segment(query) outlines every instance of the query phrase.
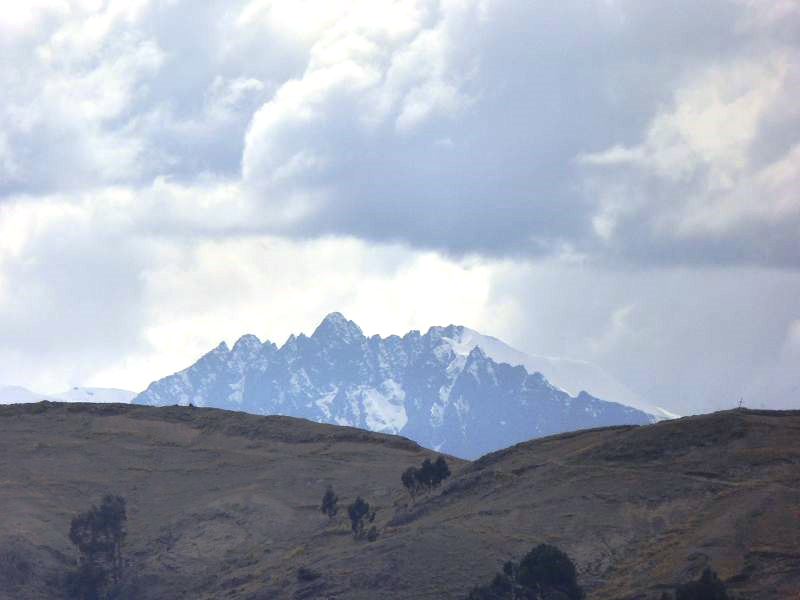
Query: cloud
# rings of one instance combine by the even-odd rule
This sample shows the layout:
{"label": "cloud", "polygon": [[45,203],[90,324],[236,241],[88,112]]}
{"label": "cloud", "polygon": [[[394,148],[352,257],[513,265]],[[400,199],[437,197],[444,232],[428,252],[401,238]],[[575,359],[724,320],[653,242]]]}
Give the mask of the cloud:
{"label": "cloud", "polygon": [[[584,155],[578,160],[590,171],[586,181],[587,192],[596,197],[600,208],[593,221],[594,229],[609,251],[640,260],[661,262],[744,263],[800,267],[796,238],[800,225],[800,145],[796,134],[800,134],[800,112],[795,101],[800,80],[800,48],[776,50],[755,59],[738,59],[724,65],[705,69],[675,93],[672,105],[654,116],[641,143],[633,146],[615,145],[604,151]],[[774,135],[776,128],[794,132],[795,136]]]}
{"label": "cloud", "polygon": [[146,187],[159,178],[196,188],[204,181],[225,179],[239,187],[245,222],[231,225],[231,236],[246,228],[299,238],[338,234],[379,242],[391,241],[459,256],[527,257],[581,255],[594,261],[663,264],[713,263],[797,266],[791,242],[798,223],[796,139],[800,126],[793,90],[797,88],[800,18],[794,4],[715,0],[700,7],[686,0],[670,7],[624,1],[522,5],[511,1],[245,2],[187,7],[182,3],[41,3],[7,18],[10,35],[3,45],[9,57],[0,71],[0,83],[10,91],[0,108],[0,198],[112,186]]}
{"label": "cloud", "polygon": [[800,224],[800,113],[797,108],[800,11],[793,1],[720,0],[643,3],[630,0],[527,3],[508,0],[289,1],[241,0],[219,3],[36,0],[10,7],[0,18],[0,286],[0,379],[42,389],[90,383],[140,387],[164,371],[182,367],[209,346],[247,331],[275,339],[311,327],[329,310],[343,310],[370,331],[386,333],[456,321],[502,337],[530,352],[596,360],[643,396],[680,411],[724,404],[739,393],[785,404],[798,383],[793,370]]}
{"label": "cloud", "polygon": [[795,271],[757,267],[737,268],[707,265],[703,268],[678,267],[614,269],[567,265],[560,261],[542,261],[496,276],[488,302],[489,306],[513,303],[508,319],[497,328],[496,334],[521,349],[546,355],[579,357],[601,366],[648,401],[683,414],[734,407],[741,396],[750,406],[795,407],[800,379],[796,369],[798,354],[797,322],[800,315],[795,299],[800,292],[800,277]]}
{"label": "cloud", "polygon": [[120,235],[124,230],[118,219],[106,219],[99,223],[92,210],[55,199],[46,202],[0,204],[0,363],[0,380],[42,383],[43,389],[64,387],[65,383],[85,381],[96,369],[96,365],[114,360],[115,353],[137,347],[140,342],[139,331],[145,325],[140,284],[136,275],[151,255],[150,249],[135,239]]}
{"label": "cloud", "polygon": [[[324,238],[306,242],[258,234],[215,236],[213,230],[198,227],[177,235],[176,230],[152,228],[149,222],[165,195],[174,198],[174,211],[189,210],[192,191],[162,182],[135,195],[114,188],[81,198],[53,196],[42,202],[17,201],[0,205],[0,381],[18,381],[35,389],[52,391],[79,384],[142,389],[155,377],[183,368],[224,338],[231,343],[247,331],[280,343],[291,333],[311,332],[324,315],[337,309],[355,317],[366,331],[386,334],[453,320],[468,323],[486,322],[491,309],[487,304],[492,277],[499,267],[480,260],[456,264],[434,253],[417,251],[395,245],[368,245],[354,238]],[[227,202],[224,186],[219,193],[220,203]]]}

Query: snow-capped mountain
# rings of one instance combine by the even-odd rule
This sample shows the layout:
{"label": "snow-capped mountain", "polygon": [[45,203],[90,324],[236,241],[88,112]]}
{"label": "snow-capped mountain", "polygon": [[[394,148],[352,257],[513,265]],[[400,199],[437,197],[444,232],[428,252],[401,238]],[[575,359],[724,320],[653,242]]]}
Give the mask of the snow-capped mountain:
{"label": "snow-capped mountain", "polygon": [[73,402],[108,403],[130,403],[137,394],[127,390],[112,388],[78,387],[73,387],[65,392],[54,394],[53,398],[58,401]]}
{"label": "snow-capped mountain", "polygon": [[459,331],[452,343],[455,352],[466,355],[477,345],[490,357],[497,362],[524,366],[529,373],[541,372],[551,384],[573,395],[582,390],[590,391],[596,397],[614,400],[622,404],[636,408],[654,416],[659,420],[676,418],[680,416],[663,408],[644,402],[638,395],[601,368],[591,362],[560,357],[554,357],[526,354],[491,336],[484,335],[466,327],[458,327]]}
{"label": "snow-capped mountain", "polygon": [[137,393],[131,391],[111,388],[74,387],[64,392],[53,394],[40,394],[19,386],[0,386],[0,404],[10,404],[38,402],[44,400],[64,402],[116,403],[130,403]]}
{"label": "snow-capped mountain", "polygon": [[35,393],[23,387],[10,385],[6,386],[0,386],[0,404],[16,404],[38,402],[42,400],[51,400],[50,396]]}
{"label": "snow-capped mountain", "polygon": [[402,337],[366,337],[358,326],[338,313],[329,314],[311,335],[290,336],[282,347],[246,334],[230,349],[224,342],[183,371],[155,382],[134,399],[134,403],[151,405],[194,404],[264,414],[280,414],[383,432],[402,434],[428,447],[470,458],[529,438],[589,427],[620,424],[647,424],[656,418],[632,407],[598,399],[583,391],[574,396],[550,384],[541,373],[530,373],[522,366],[495,362],[479,345],[466,350],[464,326],[433,327],[425,334],[413,330]]}

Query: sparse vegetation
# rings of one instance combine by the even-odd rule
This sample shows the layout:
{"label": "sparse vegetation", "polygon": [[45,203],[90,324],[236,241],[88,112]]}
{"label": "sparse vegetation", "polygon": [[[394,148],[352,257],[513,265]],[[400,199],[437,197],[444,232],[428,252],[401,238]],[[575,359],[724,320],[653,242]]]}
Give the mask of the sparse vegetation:
{"label": "sparse vegetation", "polygon": [[403,473],[401,477],[402,484],[408,492],[412,500],[414,500],[419,490],[419,485],[417,476],[418,470],[417,468],[412,466],[407,468]]}
{"label": "sparse vegetation", "polygon": [[[522,445],[470,464],[444,455],[453,475],[438,485],[447,495],[419,493],[415,507],[397,482],[409,465],[419,470],[426,456],[435,467],[438,453],[401,444],[392,438],[314,424],[240,414],[159,410],[139,406],[111,408],[123,415],[110,417],[106,406],[83,405],[83,412],[70,413],[64,405],[40,415],[29,415],[26,406],[0,407],[7,453],[0,499],[0,598],[66,598],[67,573],[75,585],[72,597],[117,600],[140,598],[321,598],[360,595],[371,598],[465,598],[476,584],[474,598],[564,600],[563,592],[523,588],[522,558],[540,542],[554,543],[574,559],[579,582],[590,597],[675,600],[680,585],[682,598],[791,598],[799,579],[784,568],[797,530],[796,503],[791,490],[775,486],[773,502],[765,508],[756,484],[790,480],[794,473],[791,459],[797,452],[800,414],[722,414],[670,422],[651,428],[619,428],[578,433]],[[91,562],[78,573],[80,550],[69,542],[70,520],[95,504],[99,512],[103,493],[84,494],[100,485],[127,499],[127,531],[121,547],[125,566],[120,584],[91,571]],[[380,514],[364,522],[360,539],[354,539],[348,507],[358,495]],[[725,452],[705,441],[720,431],[732,431],[740,420],[748,436],[719,443]],[[706,500],[721,490],[720,479],[741,482],[736,495],[720,505]],[[617,554],[591,553],[581,539],[602,535]],[[630,476],[632,464],[645,485],[635,496],[615,483]],[[329,483],[339,510],[332,520],[320,510]],[[686,514],[709,527],[668,529]],[[703,546],[713,538],[715,562],[703,564]],[[656,451],[677,442],[691,449],[688,454]],[[632,538],[606,538],[610,522]],[[766,444],[754,433],[767,428],[777,441]],[[671,507],[642,505],[643,498],[674,503]],[[700,577],[706,564],[720,575]],[[762,554],[748,557],[752,547],[765,549]],[[570,456],[567,471],[556,463]],[[702,580],[713,585],[700,596]],[[101,458],[88,467],[84,456]],[[747,526],[731,530],[732,519]],[[728,590],[718,594],[721,580]]]}
{"label": "sparse vegetation", "polygon": [[12,589],[25,584],[33,576],[33,567],[26,556],[12,547],[4,547],[0,549],[0,589],[4,586],[8,589]]}
{"label": "sparse vegetation", "polygon": [[376,526],[372,525],[366,534],[366,538],[368,542],[373,542],[377,540],[378,536],[378,532]]}
{"label": "sparse vegetation", "polygon": [[423,462],[420,468],[414,467],[410,467],[404,471],[401,477],[401,481],[411,497],[413,501],[420,492],[429,492],[437,487],[452,474],[444,457],[439,456],[434,463],[426,458]]}
{"label": "sparse vegetation", "polygon": [[504,564],[502,573],[498,573],[488,586],[473,588],[466,600],[545,600],[552,598],[567,600],[583,600],[584,594],[577,582],[577,576],[574,564],[567,554],[558,548],[548,544],[540,544],[527,553],[519,563],[509,561]]}
{"label": "sparse vegetation", "polygon": [[326,515],[331,519],[338,513],[338,497],[334,492],[332,486],[328,486],[323,496],[320,508],[321,512]]}
{"label": "sparse vegetation", "polygon": [[730,600],[726,587],[715,572],[709,568],[705,568],[699,580],[687,583],[678,587],[676,591],[676,600]]}
{"label": "sparse vegetation", "polygon": [[67,577],[67,591],[70,596],[82,600],[100,600],[107,597],[111,587],[121,582],[123,571],[122,545],[127,534],[126,526],[127,518],[125,499],[119,496],[105,495],[99,507],[93,505],[89,510],[73,517],[70,527],[69,538],[78,551],[78,569]]}
{"label": "sparse vegetation", "polygon": [[[370,505],[359,495],[354,502],[348,506],[348,515],[350,519],[354,539],[361,539],[364,535],[364,528],[367,523],[371,523],[375,520],[376,511],[371,509]],[[374,535],[377,538],[377,529]],[[372,533],[370,529],[370,534]]]}
{"label": "sparse vegetation", "polygon": [[309,568],[305,567],[300,567],[297,572],[297,578],[299,582],[308,582],[313,581],[321,577],[321,574]]}

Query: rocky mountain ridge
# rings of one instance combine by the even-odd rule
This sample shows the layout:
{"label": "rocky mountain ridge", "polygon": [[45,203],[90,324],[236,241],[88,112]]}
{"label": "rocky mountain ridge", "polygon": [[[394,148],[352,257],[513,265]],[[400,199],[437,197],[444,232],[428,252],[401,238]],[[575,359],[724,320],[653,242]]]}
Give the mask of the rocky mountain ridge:
{"label": "rocky mountain ridge", "polygon": [[189,404],[235,410],[264,415],[274,414],[299,417],[318,422],[352,426],[378,432],[401,434],[427,447],[463,457],[473,457],[534,437],[591,427],[654,422],[655,417],[637,409],[593,397],[585,391],[573,396],[548,382],[540,373],[528,373],[524,367],[495,362],[477,345],[465,354],[460,343],[466,328],[458,326],[432,327],[424,334],[414,330],[403,336],[366,337],[358,326],[337,312],[327,316],[310,336],[292,334],[282,347],[248,334],[240,338],[231,349],[223,342],[185,370],[155,382],[134,399],[134,403],[157,406]]}

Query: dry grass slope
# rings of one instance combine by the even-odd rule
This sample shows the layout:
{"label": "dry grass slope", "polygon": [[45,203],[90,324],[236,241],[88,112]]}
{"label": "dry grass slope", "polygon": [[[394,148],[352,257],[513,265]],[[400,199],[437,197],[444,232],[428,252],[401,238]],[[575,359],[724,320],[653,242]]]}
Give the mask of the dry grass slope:
{"label": "dry grass slope", "polygon": [[[800,591],[800,412],[732,411],[639,427],[619,427],[573,433],[520,444],[470,463],[449,459],[454,475],[441,492],[410,506],[399,480],[404,468],[434,454],[405,439],[283,417],[261,417],[213,409],[46,403],[0,408],[0,599],[58,598],[58,580],[74,558],[67,536],[70,517],[110,491],[128,498],[130,532],[126,547],[129,571],[137,576],[143,600],[162,598],[255,600],[268,598],[407,599],[459,599],[473,585],[487,580],[504,560],[521,555],[535,543],[549,542],[564,548],[577,562],[581,582],[594,600],[658,598],[669,585],[693,578],[709,563],[743,597],[753,600],[787,600]],[[372,543],[353,541],[343,513],[331,523],[317,509],[327,484],[332,484],[344,504],[360,494],[378,508],[379,539]],[[301,581],[296,574],[302,566],[320,576]]]}

